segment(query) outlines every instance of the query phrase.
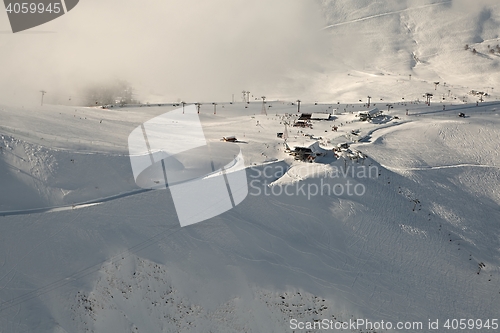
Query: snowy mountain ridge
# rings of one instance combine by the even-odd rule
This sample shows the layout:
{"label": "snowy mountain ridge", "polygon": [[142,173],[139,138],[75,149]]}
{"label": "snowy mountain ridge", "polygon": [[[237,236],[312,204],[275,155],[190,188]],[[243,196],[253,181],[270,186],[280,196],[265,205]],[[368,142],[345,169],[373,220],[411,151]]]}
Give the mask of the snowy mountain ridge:
{"label": "snowy mountain ridge", "polygon": [[496,47],[500,44],[498,25],[500,21],[500,9],[498,3],[494,1],[471,2],[459,0],[427,1],[403,1],[391,0],[382,2],[362,1],[333,1],[325,0],[320,2],[326,22],[323,32],[327,34],[326,41],[331,48],[323,62],[324,67],[319,74],[313,92],[325,94],[315,98],[327,101],[326,96],[335,96],[332,101],[355,102],[359,99],[365,101],[367,95],[378,96],[391,101],[399,101],[402,97],[408,100],[429,91],[415,89],[415,83],[411,86],[405,83],[409,77],[414,81],[446,83],[483,91],[495,86],[500,79],[499,65],[500,55]]}

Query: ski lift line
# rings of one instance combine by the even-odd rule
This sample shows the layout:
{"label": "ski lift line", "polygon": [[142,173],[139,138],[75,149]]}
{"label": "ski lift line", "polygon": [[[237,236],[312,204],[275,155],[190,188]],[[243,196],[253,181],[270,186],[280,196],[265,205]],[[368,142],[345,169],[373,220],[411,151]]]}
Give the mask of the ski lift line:
{"label": "ski lift line", "polygon": [[[151,149],[148,138],[146,134],[146,130],[145,129],[144,124],[141,124],[141,128],[144,138],[147,147],[149,158],[150,156],[151,164],[154,164],[155,162],[152,154]],[[162,162],[163,164],[163,161]]]}
{"label": "ski lift line", "polygon": [[435,6],[437,6],[452,2],[452,0],[448,0],[442,2],[425,5],[417,7],[413,7],[397,11],[390,12],[384,13],[379,14],[366,17],[352,20],[350,21],[333,24],[325,27],[320,30],[324,30],[335,27],[349,24],[354,23],[360,22],[371,19],[390,15],[396,14],[413,10],[425,8]]}
{"label": "ski lift line", "polygon": [[223,177],[226,187],[226,188],[228,192],[231,204],[231,205],[233,208],[236,207],[235,201],[233,197],[233,194],[230,183],[227,176],[226,172],[223,168],[222,173]]}
{"label": "ski lift line", "polygon": [[[168,229],[149,238],[144,241],[121,252],[108,259],[87,267],[74,273],[68,277],[62,278],[32,291],[6,301],[0,303],[0,311],[7,309],[25,302],[36,297],[43,295],[66,285],[74,281],[81,279],[100,270],[103,266],[107,266],[139,252],[144,249],[158,242],[163,239],[168,237],[181,230],[181,227],[174,227]],[[169,233],[173,229],[173,231]]]}
{"label": "ski lift line", "polygon": [[[165,164],[165,159],[162,159],[161,161],[163,174],[164,180],[165,188],[168,188],[168,184],[167,175]],[[149,142],[148,144],[148,149],[149,147]],[[154,164],[154,160],[153,163],[151,164]],[[151,155],[150,155],[151,157],[153,156]]]}

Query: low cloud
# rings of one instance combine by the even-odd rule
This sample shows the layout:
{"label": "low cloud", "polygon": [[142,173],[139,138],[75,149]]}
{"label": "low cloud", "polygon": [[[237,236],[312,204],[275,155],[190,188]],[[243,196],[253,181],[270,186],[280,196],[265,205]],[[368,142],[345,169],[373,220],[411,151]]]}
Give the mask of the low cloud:
{"label": "low cloud", "polygon": [[82,98],[81,89],[90,84],[125,79],[135,87],[137,97],[143,101],[190,100],[230,100],[233,93],[238,100],[242,88],[260,94],[273,94],[277,87],[300,85],[288,80],[298,73],[319,70],[314,58],[324,49],[320,29],[323,25],[320,9],[315,4],[297,0],[264,1],[220,0],[204,2],[194,0],[152,1],[148,2],[108,0],[98,1],[81,0],[77,7],[63,17],[23,33],[11,34],[6,14],[0,14],[0,58],[2,69],[0,80],[0,99],[28,103],[39,99],[39,89],[48,90],[46,97],[48,101],[63,103],[71,97],[73,102]]}

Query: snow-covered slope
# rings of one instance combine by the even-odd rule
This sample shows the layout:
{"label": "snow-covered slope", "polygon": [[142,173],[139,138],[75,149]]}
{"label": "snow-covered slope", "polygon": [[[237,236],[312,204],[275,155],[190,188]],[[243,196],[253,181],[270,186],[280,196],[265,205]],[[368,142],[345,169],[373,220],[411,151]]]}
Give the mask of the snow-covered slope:
{"label": "snow-covered slope", "polygon": [[[75,108],[48,107],[26,110],[2,107],[5,116],[17,112],[2,124],[1,180],[5,192],[0,222],[0,330],[7,332],[291,332],[290,319],[313,322],[324,318],[338,322],[364,318],[374,321],[422,321],[425,328],[429,319],[466,318],[494,319],[500,311],[500,242],[498,126],[500,122],[496,104],[450,106],[443,112],[440,104],[429,107],[421,103],[394,104],[394,108],[380,121],[360,122],[354,112],[367,109],[363,105],[327,104],[302,104],[303,112],[319,112],[337,108],[343,112],[330,121],[313,121],[313,129],[289,128],[289,141],[306,146],[315,142],[326,155],[313,164],[296,161],[284,152],[283,141],[275,136],[284,130],[283,121],[297,119],[297,105],[276,101],[267,103],[268,116],[261,114],[262,103],[220,103],[214,116],[212,105],[202,105],[201,117],[206,139],[218,142],[222,136],[235,135],[245,158],[250,186],[248,197],[237,207],[213,219],[180,229],[169,190],[137,192],[126,153],[127,134],[144,121],[175,108],[171,105],[109,110],[82,108],[88,119],[74,119]],[[358,162],[335,157],[330,149],[345,140],[368,157]],[[312,193],[326,184],[344,186],[348,182],[365,186],[364,195]],[[333,170],[356,170],[363,165],[379,171],[367,178],[351,173],[332,178]],[[81,142],[67,141],[56,129],[80,132]],[[36,112],[38,121],[20,128],[13,123]],[[31,212],[26,209],[67,205],[68,209]],[[469,118],[457,118],[457,112],[465,112]],[[61,192],[71,190],[66,196],[48,194]],[[294,194],[280,193],[281,186]]]}
{"label": "snow-covered slope", "polygon": [[[322,62],[324,66],[317,75],[319,79],[316,83],[310,97],[325,100],[348,102],[365,101],[367,95],[388,99],[392,101],[417,97],[434,89],[433,82],[440,82],[439,96],[448,93],[448,88],[443,87],[443,82],[462,87],[464,93],[472,89],[486,92],[500,81],[500,52],[490,53],[500,42],[499,30],[500,8],[497,1],[482,1],[444,0],[432,1],[424,0],[410,1],[390,0],[379,2],[368,1],[322,0],[321,3],[326,22],[323,32],[328,35],[327,39],[330,47],[328,55]],[[467,43],[469,50],[464,49]]]}
{"label": "snow-covered slope", "polygon": [[[280,98],[351,103],[366,99],[367,95],[393,101],[420,95],[434,88],[433,81],[462,87],[464,93],[472,89],[485,91],[499,82],[499,52],[488,53],[499,44],[500,7],[497,0],[386,0],[380,1],[358,0],[275,1],[271,4],[265,1],[241,2],[222,0],[215,5],[187,6],[180,0],[167,2],[155,2],[146,8],[139,3],[108,3],[104,5],[83,4],[67,18],[52,21],[36,32],[53,31],[57,34],[2,34],[0,61],[3,65],[0,80],[0,99],[23,105],[39,102],[39,89],[47,90],[46,101],[52,103],[84,103],[85,87],[118,78],[128,80],[134,88],[134,97],[144,102],[230,100],[232,93],[239,102],[242,89],[249,90],[254,97]],[[0,16],[2,31],[10,29],[6,14]],[[177,16],[165,21],[165,15],[175,11]],[[438,94],[448,94],[448,89],[443,87]],[[115,15],[117,5],[124,15]],[[94,18],[93,24],[88,24],[89,16]],[[138,24],[130,25],[130,20],[137,20]],[[122,32],[119,39],[115,34],[117,30]],[[463,49],[468,43],[470,50]],[[411,73],[412,83],[408,83]]]}
{"label": "snow-covered slope", "polygon": [[[338,323],[359,319],[421,322],[426,332],[428,320],[440,319],[440,332],[446,319],[500,319],[500,179],[499,52],[491,53],[499,42],[500,5],[495,0],[397,0],[375,1],[319,0],[324,18],[321,31],[300,32],[300,44],[292,37],[278,41],[290,55],[296,46],[310,49],[280,63],[250,64],[259,79],[242,70],[237,72],[252,94],[250,104],[204,101],[200,115],[206,140],[218,143],[223,136],[235,135],[244,157],[249,181],[249,195],[240,205],[222,215],[185,228],[180,228],[170,190],[152,191],[141,189],[134,182],[128,154],[127,139],[131,131],[150,119],[179,107],[169,104],[107,109],[57,106],[30,107],[25,99],[16,101],[21,107],[0,106],[0,332],[294,332],[290,319],[312,323],[323,318]],[[302,99],[301,112],[336,112],[331,121],[312,121],[312,128],[288,127],[288,145],[309,146],[322,154],[313,164],[297,161],[287,153],[277,133],[285,131],[284,121],[292,123],[298,118],[296,99]],[[155,42],[144,41],[132,52],[135,59],[166,62]],[[368,95],[372,106],[385,111],[385,116],[370,122],[360,122],[356,111],[367,110]],[[177,75],[191,81],[206,63],[201,61],[197,66],[175,68]],[[141,75],[146,101],[165,87],[147,87],[148,78]],[[360,195],[328,192],[349,185],[365,190]],[[165,69],[154,70],[155,86],[171,74]],[[115,54],[90,51],[92,58],[105,56],[110,67]],[[258,49],[258,59],[281,53],[274,49]],[[333,147],[348,141],[351,151],[333,153]],[[487,92],[486,102],[475,105],[480,96],[468,93],[472,90]],[[206,90],[226,96],[234,92],[222,87]],[[431,107],[422,103],[424,93],[434,93]],[[267,115],[262,114],[261,94],[268,96]],[[28,61],[22,75],[33,78]],[[363,327],[351,331],[372,332],[382,330]],[[228,64],[236,66],[246,58],[238,52],[239,59]],[[213,65],[207,73],[218,74],[222,69]],[[219,48],[213,48],[213,58],[220,62]],[[190,40],[189,46],[199,53],[200,45]],[[367,176],[356,172],[367,168],[375,172]],[[136,72],[147,68],[126,62]],[[190,91],[186,96],[204,96],[200,91]],[[21,74],[10,74],[10,80],[23,79]],[[195,90],[205,90],[201,78]],[[275,45],[271,34],[265,47]],[[52,42],[56,50],[67,44]],[[259,38],[253,43],[244,42],[257,49]],[[266,71],[274,72],[264,84]],[[6,52],[17,53],[11,46]]]}

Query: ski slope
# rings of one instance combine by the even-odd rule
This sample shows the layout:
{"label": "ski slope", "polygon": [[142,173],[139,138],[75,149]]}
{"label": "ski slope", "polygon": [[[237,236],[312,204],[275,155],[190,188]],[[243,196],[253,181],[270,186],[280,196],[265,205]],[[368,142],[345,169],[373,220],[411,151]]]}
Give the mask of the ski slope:
{"label": "ski slope", "polygon": [[[141,191],[134,185],[126,144],[129,132],[145,121],[176,108],[171,105],[113,109],[54,107],[15,109],[2,106],[6,121],[2,124],[1,154],[3,199],[0,215],[0,329],[6,332],[82,332],[290,332],[290,318],[306,321],[327,318],[338,322],[364,318],[374,321],[422,321],[452,318],[495,318],[500,311],[499,184],[498,127],[500,120],[496,103],[454,105],[443,111],[440,104],[428,106],[422,103],[396,104],[380,121],[360,122],[354,115],[366,105],[302,104],[302,112],[322,112],[335,108],[343,111],[329,121],[313,121],[313,129],[289,128],[289,141],[305,146],[316,142],[326,153],[340,142],[349,142],[368,157],[362,163],[378,168],[379,174],[362,180],[348,173],[344,178],[325,177],[333,168],[356,167],[361,163],[342,159],[330,154],[312,164],[296,161],[284,152],[283,141],[275,136],[284,129],[282,116],[297,119],[297,106],[285,101],[268,101],[266,115],[261,114],[262,103],[219,103],[215,116],[212,105],[202,105],[200,115],[206,139],[215,142],[225,136],[236,135],[245,160],[249,180],[256,180],[244,202],[216,218],[180,229],[169,191]],[[362,196],[337,195],[271,194],[280,186],[307,186],[348,182],[365,185],[366,191]],[[15,123],[36,113],[38,120],[19,129]],[[64,131],[79,132],[80,142],[65,140]],[[469,118],[456,117],[464,109]],[[340,126],[337,132],[330,130],[334,124]],[[72,116],[76,113],[84,115],[82,119]]]}
{"label": "ski slope", "polygon": [[[329,100],[343,103],[365,101],[367,96],[379,96],[387,101],[413,100],[428,92],[434,93],[436,98],[448,97],[448,90],[456,86],[466,87],[462,93],[454,96],[462,98],[470,90],[476,90],[497,93],[490,87],[495,87],[500,78],[498,68],[500,60],[498,54],[491,54],[490,49],[499,45],[498,22],[500,18],[499,4],[494,1],[484,1],[472,2],[456,0],[441,0],[431,1],[425,0],[407,1],[389,0],[375,3],[371,1],[325,0],[320,2],[323,14],[326,22],[322,31],[329,46],[326,57],[321,60],[322,68],[318,69],[312,91],[308,96],[311,100]],[[426,91],[426,85],[440,81],[437,91]],[[465,45],[469,45],[469,50],[465,50]],[[478,53],[471,53],[474,48]]]}

